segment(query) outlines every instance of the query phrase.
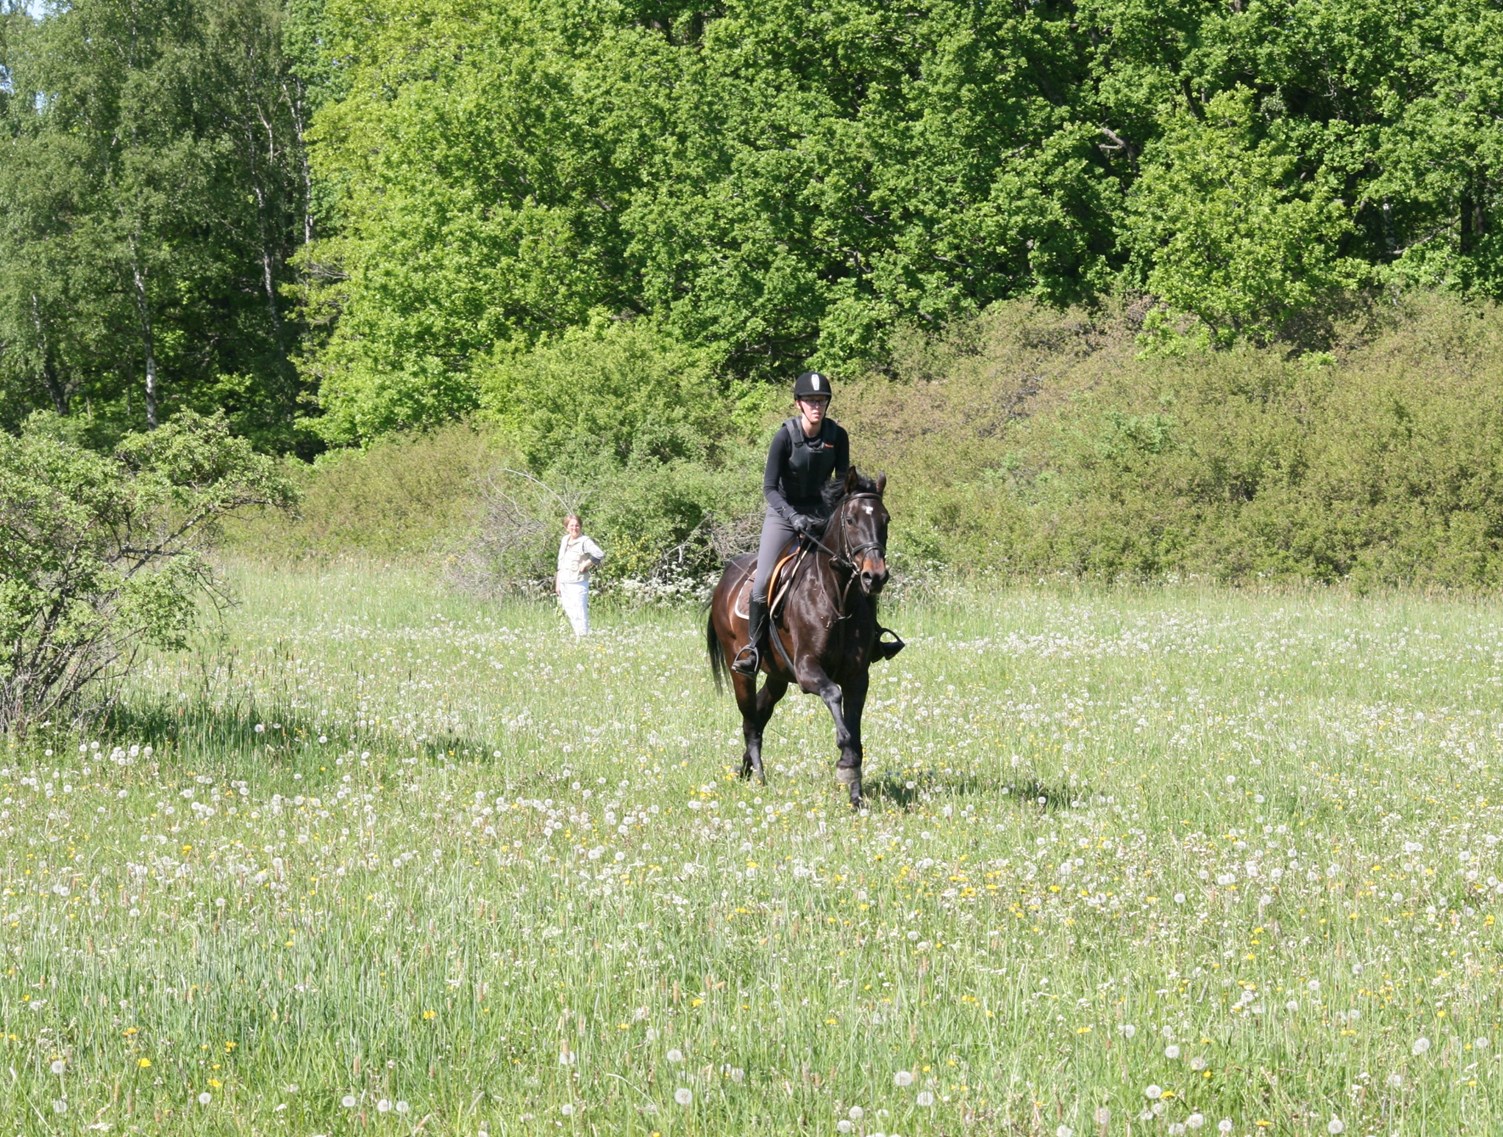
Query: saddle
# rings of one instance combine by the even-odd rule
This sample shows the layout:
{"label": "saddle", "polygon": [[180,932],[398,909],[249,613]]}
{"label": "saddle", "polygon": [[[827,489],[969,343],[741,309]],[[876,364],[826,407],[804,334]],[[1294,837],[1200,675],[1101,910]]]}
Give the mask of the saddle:
{"label": "saddle", "polygon": [[[811,546],[807,541],[797,539],[775,563],[768,582],[768,604],[769,640],[791,670],[792,664],[784,654],[781,642],[770,631],[770,626],[778,622],[783,607],[796,579],[796,574]],[[873,658],[878,661],[890,659],[898,654],[907,644],[894,630],[879,626],[877,642],[874,646]],[[748,571],[737,594],[739,603],[734,609],[742,618],[750,618],[745,606],[745,599],[749,598],[752,575]]]}
{"label": "saddle", "polygon": [[[780,615],[785,602],[794,582],[796,572],[808,552],[810,545],[801,540],[788,547],[775,563],[768,582],[768,621],[776,621]],[[750,595],[752,574],[749,570],[745,575],[736,595],[735,613],[743,618],[748,618],[746,602]]]}

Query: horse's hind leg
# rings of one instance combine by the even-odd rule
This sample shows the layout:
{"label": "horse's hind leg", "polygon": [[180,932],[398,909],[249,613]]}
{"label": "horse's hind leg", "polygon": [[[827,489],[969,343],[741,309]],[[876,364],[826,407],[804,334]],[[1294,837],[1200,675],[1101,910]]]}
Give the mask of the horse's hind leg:
{"label": "horse's hind leg", "polygon": [[788,685],[786,680],[769,676],[760,692],[756,688],[756,676],[734,675],[733,684],[738,706],[742,714],[745,745],[740,776],[765,785],[765,779],[761,751],[763,731],[776,705],[785,693]]}

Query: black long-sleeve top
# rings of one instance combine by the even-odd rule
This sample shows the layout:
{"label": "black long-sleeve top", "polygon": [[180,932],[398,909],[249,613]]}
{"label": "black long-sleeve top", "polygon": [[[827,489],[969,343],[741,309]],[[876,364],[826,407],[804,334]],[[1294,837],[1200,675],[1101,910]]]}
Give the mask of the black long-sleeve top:
{"label": "black long-sleeve top", "polygon": [[844,478],[849,468],[849,440],[847,432],[832,419],[824,419],[819,433],[813,438],[805,437],[799,417],[784,422],[772,439],[764,472],[763,493],[769,508],[790,523],[797,514],[820,514],[822,507],[821,492],[824,485],[833,478]]}

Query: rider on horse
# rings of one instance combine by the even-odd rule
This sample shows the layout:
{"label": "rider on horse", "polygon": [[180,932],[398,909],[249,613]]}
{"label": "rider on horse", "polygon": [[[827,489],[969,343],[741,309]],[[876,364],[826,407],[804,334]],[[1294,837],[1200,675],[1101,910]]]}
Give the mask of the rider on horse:
{"label": "rider on horse", "polygon": [[[849,468],[849,440],[846,430],[826,415],[831,396],[830,380],[818,371],[805,371],[797,377],[793,393],[800,414],[787,420],[773,436],[764,472],[763,491],[767,506],[748,609],[748,639],[730,664],[732,670],[744,675],[755,675],[760,665],[760,646],[766,632],[769,580],[780,554],[797,537],[819,542],[827,524],[821,491],[829,481],[843,479]],[[901,641],[879,641],[874,658],[888,659],[901,648]]]}

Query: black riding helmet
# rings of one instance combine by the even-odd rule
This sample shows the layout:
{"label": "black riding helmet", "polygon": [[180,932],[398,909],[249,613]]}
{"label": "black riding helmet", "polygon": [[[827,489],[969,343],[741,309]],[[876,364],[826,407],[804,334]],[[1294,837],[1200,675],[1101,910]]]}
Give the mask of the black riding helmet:
{"label": "black riding helmet", "polygon": [[794,396],[795,400],[811,397],[817,397],[822,396],[828,399],[832,394],[830,382],[827,376],[817,371],[805,371],[797,377],[794,387]]}

